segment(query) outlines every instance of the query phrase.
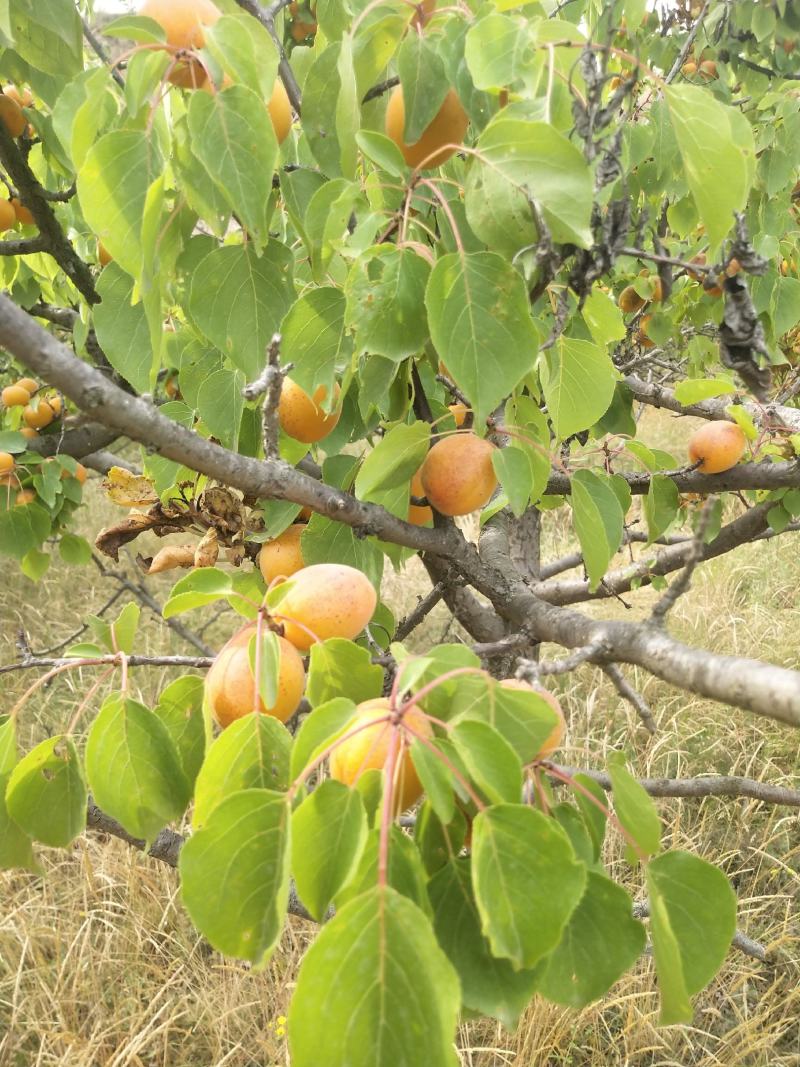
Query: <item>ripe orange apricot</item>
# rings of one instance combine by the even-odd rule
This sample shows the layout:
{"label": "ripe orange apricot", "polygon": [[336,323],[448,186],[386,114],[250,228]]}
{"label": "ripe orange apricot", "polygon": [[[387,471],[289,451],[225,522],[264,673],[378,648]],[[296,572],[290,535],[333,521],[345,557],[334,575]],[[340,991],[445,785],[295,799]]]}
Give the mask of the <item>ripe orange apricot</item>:
{"label": "ripe orange apricot", "polygon": [[728,277],[733,277],[742,270],[742,266],[740,262],[737,258],[733,257],[727,264],[725,273],[726,273]]}
{"label": "ripe orange apricot", "polygon": [[696,62],[689,60],[681,66],[681,73],[688,77],[693,77],[697,72],[698,68]]}
{"label": "ripe orange apricot", "polygon": [[[203,48],[205,41],[204,27],[213,25],[223,14],[211,0],[146,0],[137,13],[154,19],[165,31],[167,44],[174,50],[194,51]],[[167,80],[180,87],[190,89],[200,88],[206,82],[206,72],[197,60],[181,59],[170,72]]]}
{"label": "ripe orange apricot", "polygon": [[29,209],[23,205],[17,197],[11,199],[11,203],[14,208],[16,216],[18,222],[27,225],[34,225],[34,219],[33,215]]}
{"label": "ripe orange apricot", "polygon": [[708,81],[716,79],[718,75],[716,63],[712,60],[705,60],[700,63],[698,70],[701,77],[704,81]]}
{"label": "ripe orange apricot", "polygon": [[27,120],[24,115],[20,106],[15,100],[4,94],[0,94],[0,119],[12,137],[16,138],[20,137],[27,127]]}
{"label": "ripe orange apricot", "polygon": [[[330,772],[333,778],[350,786],[354,786],[361,774],[370,769],[383,769],[388,756],[392,727],[390,723],[376,722],[341,743],[330,755]],[[404,746],[397,765],[393,808],[395,816],[409,808],[422,796],[423,788],[415,770],[408,748]],[[358,705],[355,715],[348,728],[383,718],[390,710],[389,700],[383,697],[366,701]],[[415,705],[411,705],[404,713],[403,719],[413,731],[430,739],[433,735],[429,721],[421,710]]]}
{"label": "ripe orange apricot", "polygon": [[73,473],[66,469],[62,469],[60,477],[63,480],[73,476],[82,486],[85,483],[88,473],[85,467],[81,464],[77,462],[75,472]]}
{"label": "ripe orange apricot", "polygon": [[626,286],[619,295],[618,302],[619,306],[623,313],[627,314],[635,312],[641,309],[645,304],[647,300],[640,296],[633,286]]}
{"label": "ripe orange apricot", "polygon": [[55,417],[55,413],[49,403],[45,401],[40,401],[36,407],[29,405],[24,408],[23,413],[23,419],[27,426],[37,430],[47,427],[52,422]]}
{"label": "ripe orange apricot", "polygon": [[279,77],[275,82],[271,96],[267,106],[272,124],[279,144],[283,143],[292,128],[292,111],[289,99],[282,81]]}
{"label": "ripe orange apricot", "polygon": [[102,242],[98,240],[97,247],[97,256],[99,264],[103,267],[107,266],[111,262],[113,261],[113,257],[104,246]]}
{"label": "ripe orange apricot", "polygon": [[[249,649],[250,640],[256,632],[256,624],[252,622],[236,633],[218,653],[205,679],[205,691],[209,706],[221,728],[254,711],[255,681],[250,664]],[[278,641],[280,648],[276,703],[268,709],[259,698],[259,710],[285,723],[295,711],[302,699],[305,683],[305,673],[301,656],[289,642],[279,636]]]}
{"label": "ripe orange apricot", "polygon": [[27,390],[32,395],[38,391],[39,387],[38,382],[31,378],[20,378],[15,384]]}
{"label": "ripe orange apricot", "polygon": [[53,412],[55,418],[58,418],[62,412],[62,401],[60,395],[54,394],[46,397],[46,401]]}
{"label": "ripe orange apricot", "polygon": [[744,454],[746,446],[746,437],[741,428],[735,423],[726,421],[717,421],[707,423],[694,432],[690,438],[688,445],[689,458],[692,463],[702,460],[698,468],[701,472],[710,474],[724,472],[735,466]]}
{"label": "ripe orange apricot", "polygon": [[445,97],[440,109],[415,143],[408,146],[404,140],[405,111],[402,87],[398,86],[393,91],[389,99],[385,119],[385,129],[388,136],[399,148],[407,164],[415,168],[432,169],[440,166],[454,154],[462,143],[469,124],[468,117],[455,91],[451,88]]}
{"label": "ripe orange apricot", "polygon": [[17,217],[14,207],[9,200],[4,200],[0,199],[0,231],[6,231],[16,225]]}
{"label": "ripe orange apricot", "polygon": [[421,482],[428,500],[433,507],[443,515],[452,516],[466,515],[484,506],[489,500],[497,485],[497,479],[492,462],[495,446],[472,432],[457,434],[441,439],[429,451],[420,469]]}
{"label": "ripe orange apricot", "polygon": [[17,493],[15,501],[15,506],[24,506],[33,503],[36,499],[36,493],[31,489],[24,489]]}
{"label": "ripe orange apricot", "polygon": [[505,689],[532,691],[542,698],[554,711],[558,717],[558,721],[551,732],[541,746],[536,758],[541,759],[546,759],[560,746],[566,731],[566,721],[559,701],[551,692],[543,687],[532,685],[520,679],[512,678],[500,681],[500,686]]}
{"label": "ripe orange apricot", "polygon": [[3,88],[4,95],[15,102],[20,108],[28,107],[32,107],[34,103],[34,98],[30,88],[24,87],[21,92],[15,85],[8,85]]}
{"label": "ripe orange apricot", "polygon": [[22,426],[18,431],[21,435],[27,439],[35,439],[39,437],[37,430],[31,427],[27,426]]}
{"label": "ripe orange apricot", "polygon": [[0,474],[5,475],[10,473],[14,470],[15,464],[15,460],[13,455],[6,452],[0,452]]}
{"label": "ripe orange apricot", "polygon": [[275,617],[284,626],[284,635],[297,649],[307,651],[315,641],[336,637],[354,639],[370,621],[377,605],[377,594],[371,582],[362,572],[348,565],[324,563],[308,566],[297,572],[291,578],[291,587],[275,609]]}
{"label": "ripe orange apricot", "polygon": [[302,507],[297,517],[297,521],[301,521],[308,522],[311,518],[314,513],[310,507],[304,506],[306,507]]}
{"label": "ripe orange apricot", "polygon": [[30,402],[30,393],[20,385],[12,385],[4,388],[1,395],[3,405],[7,408],[17,406],[27,406]]}
{"label": "ripe orange apricot", "polygon": [[[707,258],[704,253],[699,253],[699,254],[691,258],[689,262],[695,264],[702,266],[706,266]],[[691,270],[687,268],[687,273],[693,280],[701,282],[705,272],[699,273]]]}
{"label": "ripe orange apricot", "polygon": [[[428,506],[415,505],[410,503],[408,513],[408,522],[415,525],[423,526],[433,521],[433,510]],[[420,471],[418,470],[412,477],[410,488],[410,495],[416,497],[421,498],[425,497],[425,493],[422,483]]]}
{"label": "ripe orange apricot", "polygon": [[303,523],[295,523],[273,540],[264,544],[259,553],[258,560],[260,569],[265,581],[269,586],[277,577],[288,578],[300,570],[305,566],[301,548],[301,536],[305,528]]}
{"label": "ripe orange apricot", "polygon": [[[327,387],[319,386],[311,397],[288,377],[283,380],[278,413],[281,427],[288,436],[305,443],[314,443],[320,441],[332,431],[338,423],[341,413],[340,407],[336,406],[332,412],[327,413],[320,407],[327,395]],[[334,386],[334,397],[337,406],[340,394],[340,388],[337,382]]]}

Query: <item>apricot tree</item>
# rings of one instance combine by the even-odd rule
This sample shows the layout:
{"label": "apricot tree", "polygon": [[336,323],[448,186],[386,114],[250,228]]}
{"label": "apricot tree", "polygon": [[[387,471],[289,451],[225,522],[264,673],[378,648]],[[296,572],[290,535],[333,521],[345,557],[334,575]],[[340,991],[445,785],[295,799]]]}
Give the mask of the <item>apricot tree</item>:
{"label": "apricot tree", "polygon": [[[184,538],[139,561],[147,574],[182,568],[162,615],[201,655],[153,657],[137,651],[135,598],[113,623],[91,617],[91,637],[54,659],[22,653],[0,671],[43,671],[0,720],[0,866],[38,869],[37,846],[65,847],[88,826],[107,830],[180,868],[182,902],[216,950],[263,967],[275,949],[288,911],[323,924],[301,967],[288,1023],[293,1065],[451,1064],[458,1012],[490,1014],[511,1027],[533,994],[576,1008],[603,995],[645,949],[647,914],[664,1024],[692,1020],[691,998],[711,981],[732,944],[758,956],[764,949],[736,929],[736,898],[723,872],[704,858],[663,847],[654,796],[740,796],[800,807],[800,793],[743,778],[639,780],[617,752],[604,770],[559,765],[564,713],[544,680],[597,664],[652,734],[659,721],[624,672],[632,664],[677,688],[790,727],[800,727],[800,673],[789,667],[689,646],[670,634],[669,613],[699,565],[758,540],[787,539],[800,527],[797,223],[800,105],[790,47],[800,35],[800,13],[784,0],[656,4],[644,0],[426,1],[147,0],[139,13],[93,29],[71,0],[0,4],[0,176],[6,189],[1,246],[0,550],[36,580],[54,560],[86,565],[93,547],[74,531],[90,468],[122,516],[96,534],[96,565],[146,533]],[[100,671],[72,721],[28,752],[18,752],[16,722],[40,686],[73,670]],[[401,568],[417,554],[432,586],[410,615],[398,621],[380,595],[385,567]],[[655,448],[639,415],[650,406],[708,421],[680,455]],[[226,601],[243,621],[215,658],[182,620]],[[461,627],[462,640],[410,652],[408,638],[441,600]],[[209,672],[180,674],[150,708],[136,698],[135,669],[151,663]],[[634,621],[577,608],[648,588],[657,591],[648,617]],[[541,529],[553,520],[573,530],[574,552],[542,560]],[[631,871],[624,887],[608,875],[606,833],[621,836]],[[480,510],[479,533],[453,519]]]}

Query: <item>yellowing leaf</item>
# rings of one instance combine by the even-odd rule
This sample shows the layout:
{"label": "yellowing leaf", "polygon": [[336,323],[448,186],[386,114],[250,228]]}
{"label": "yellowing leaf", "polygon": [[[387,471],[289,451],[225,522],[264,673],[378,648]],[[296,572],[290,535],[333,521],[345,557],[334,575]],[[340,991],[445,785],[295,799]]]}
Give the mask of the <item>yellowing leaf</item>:
{"label": "yellowing leaf", "polygon": [[103,483],[103,487],[112,502],[125,507],[135,507],[155,504],[159,500],[154,488],[152,480],[146,477],[135,474],[122,467],[112,467]]}

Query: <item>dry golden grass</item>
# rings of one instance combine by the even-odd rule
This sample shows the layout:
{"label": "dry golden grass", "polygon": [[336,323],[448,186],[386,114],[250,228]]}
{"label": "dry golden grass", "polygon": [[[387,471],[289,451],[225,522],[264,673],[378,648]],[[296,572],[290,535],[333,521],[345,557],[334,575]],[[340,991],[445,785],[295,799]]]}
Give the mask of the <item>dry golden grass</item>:
{"label": "dry golden grass", "polygon": [[[313,929],[292,920],[268,970],[260,975],[207,949],[180,908],[175,872],[134,853],[119,841],[87,836],[66,852],[43,849],[46,877],[0,872],[0,1067],[261,1067],[288,1063],[283,1023],[299,961]],[[462,1025],[458,1038],[463,1067],[601,1067],[798,1067],[800,1063],[800,839],[797,810],[766,807],[749,800],[660,801],[667,845],[695,850],[725,868],[740,897],[739,926],[775,953],[769,966],[732,952],[720,975],[699,998],[692,1027],[657,1028],[657,995],[651,960],[643,961],[599,1003],[577,1013],[535,999],[513,1035],[485,1020]],[[777,724],[686,696],[637,671],[628,672],[653,707],[660,733],[651,739],[599,671],[587,667],[557,682],[571,722],[564,762],[600,767],[608,750],[624,747],[641,775],[739,774],[797,786],[797,736]],[[691,643],[798,666],[800,564],[792,538],[757,545],[701,568],[671,623]],[[111,589],[92,569],[56,568],[36,587],[7,566],[7,587],[0,614],[0,661],[12,659],[15,627],[23,620],[38,647],[57,640],[103,603]],[[24,744],[67,722],[88,688],[89,674],[59,682],[28,704],[21,724]],[[189,652],[164,624],[149,614],[142,628],[145,648]],[[400,615],[425,585],[413,567],[409,575],[387,583]],[[451,639],[447,612],[440,606],[426,625],[422,640]],[[566,546],[567,526],[548,517],[547,556],[558,555]],[[154,695],[167,674],[155,669],[134,673],[145,697]],[[615,874],[638,889],[638,874],[626,871],[616,842],[607,855]],[[0,679],[5,707],[31,679],[20,674]],[[224,617],[206,635],[217,645],[233,627]],[[602,615],[625,612],[617,602],[591,606]],[[86,530],[96,527],[101,512],[96,504],[86,516]],[[655,594],[647,591],[629,598],[651,604]]]}

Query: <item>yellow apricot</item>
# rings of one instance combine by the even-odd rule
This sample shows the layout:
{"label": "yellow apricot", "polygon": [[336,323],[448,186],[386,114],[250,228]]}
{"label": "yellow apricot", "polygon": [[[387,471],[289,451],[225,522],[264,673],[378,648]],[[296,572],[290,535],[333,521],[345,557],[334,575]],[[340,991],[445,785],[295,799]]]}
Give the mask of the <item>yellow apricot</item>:
{"label": "yellow apricot", "polygon": [[[327,436],[337,425],[342,411],[337,405],[331,413],[325,412],[320,405],[324,402],[327,396],[327,387],[319,386],[311,397],[299,386],[288,377],[283,380],[278,412],[281,427],[288,436],[305,443],[315,443]],[[337,382],[334,386],[335,405],[339,404],[340,388]]]}
{"label": "yellow apricot", "polygon": [[292,124],[292,111],[289,99],[282,81],[279,77],[275,82],[271,96],[267,106],[278,144],[282,144],[291,130]]}
{"label": "yellow apricot", "polygon": [[[408,518],[408,522],[412,524],[422,526],[427,525],[433,521],[433,511],[429,506],[419,505],[415,505],[409,502]],[[421,474],[419,470],[412,477],[410,488],[410,495],[419,498],[425,497],[425,492],[422,483]]]}
{"label": "yellow apricot", "polygon": [[15,501],[15,506],[24,506],[33,503],[36,499],[36,492],[30,489],[24,489],[17,493]]}
{"label": "yellow apricot", "polygon": [[[171,46],[172,53],[176,50],[195,51],[203,48],[205,41],[205,27],[212,25],[221,17],[222,13],[211,0],[146,0],[137,13],[154,19],[165,31],[167,45]],[[176,63],[168,76],[168,80],[179,87],[193,89],[202,87],[208,77],[201,63],[192,59],[182,59]]]}
{"label": "yellow apricot", "polygon": [[421,482],[429,503],[443,515],[454,516],[465,515],[485,506],[498,484],[492,461],[495,446],[472,432],[455,434],[441,439],[429,451],[420,469]]}
{"label": "yellow apricot", "polygon": [[725,421],[715,421],[706,424],[695,431],[689,439],[688,448],[689,458],[692,463],[700,462],[698,470],[709,474],[725,472],[735,466],[744,454],[746,447],[746,436],[737,423]]}
{"label": "yellow apricot", "polygon": [[46,427],[51,424],[55,416],[53,409],[47,401],[41,400],[36,407],[28,404],[23,411],[23,419],[28,426],[34,429],[41,429]]}
{"label": "yellow apricot", "polygon": [[4,388],[0,394],[4,407],[25,406],[30,403],[30,393],[20,385],[12,385]]}
{"label": "yellow apricot", "polygon": [[35,221],[32,213],[17,197],[13,197],[10,202],[14,208],[18,222],[27,225],[33,225]]}
{"label": "yellow apricot", "polygon": [[407,164],[415,168],[432,169],[440,166],[454,154],[462,143],[468,127],[469,119],[455,91],[451,88],[445,97],[440,109],[415,143],[409,145],[404,142],[405,111],[402,87],[398,86],[393,91],[389,99],[385,119],[385,129],[388,136],[399,148]]}
{"label": "yellow apricot", "polygon": [[17,215],[13,205],[9,200],[0,199],[0,231],[5,231],[13,227],[17,222]]}
{"label": "yellow apricot", "polygon": [[15,384],[27,390],[32,395],[38,391],[39,387],[38,382],[31,378],[20,378]]}
{"label": "yellow apricot", "polygon": [[0,94],[0,119],[12,137],[16,138],[20,137],[27,127],[27,121],[18,103],[6,94]]}
{"label": "yellow apricot", "polygon": [[[367,727],[338,745],[331,754],[329,762],[331,777],[350,786],[354,786],[361,774],[370,769],[384,769],[388,756],[392,730],[397,729],[388,722],[375,721],[373,725]],[[413,764],[408,747],[404,740],[397,766],[394,791],[393,814],[398,814],[413,806],[423,793],[423,788]],[[362,723],[381,719],[390,712],[389,699],[381,697],[366,701],[358,705],[355,716],[348,725],[349,730]],[[403,720],[414,732],[430,739],[433,733],[428,719],[416,705],[412,705],[404,712]]]}
{"label": "yellow apricot", "polygon": [[272,541],[264,543],[259,553],[258,560],[260,569],[265,581],[268,585],[280,577],[288,578],[305,566],[301,549],[301,537],[305,527],[303,523],[294,523]]}
{"label": "yellow apricot", "polygon": [[[205,679],[205,691],[209,706],[220,726],[224,727],[255,710],[255,681],[250,663],[249,652],[250,641],[256,632],[256,623],[251,623],[234,635],[217,655]],[[279,662],[276,703],[267,709],[260,698],[258,710],[286,722],[296,710],[303,696],[305,675],[302,658],[294,647],[287,640],[279,637]]]}
{"label": "yellow apricot", "polygon": [[6,475],[12,472],[15,466],[15,460],[12,454],[5,452],[0,452],[0,474]]}
{"label": "yellow apricot", "polygon": [[619,306],[623,313],[627,314],[635,312],[641,309],[645,304],[647,300],[640,296],[633,286],[626,286],[619,295],[618,302]]}
{"label": "yellow apricot", "polygon": [[100,240],[98,241],[97,248],[97,255],[99,264],[103,267],[107,266],[111,262],[113,261],[113,257]]}
{"label": "yellow apricot", "polygon": [[291,587],[275,608],[275,618],[283,625],[285,636],[297,649],[307,651],[315,641],[336,637],[351,639],[357,637],[371,619],[377,604],[377,594],[371,582],[362,572],[348,565],[324,563],[308,566],[295,573],[290,580]]}

